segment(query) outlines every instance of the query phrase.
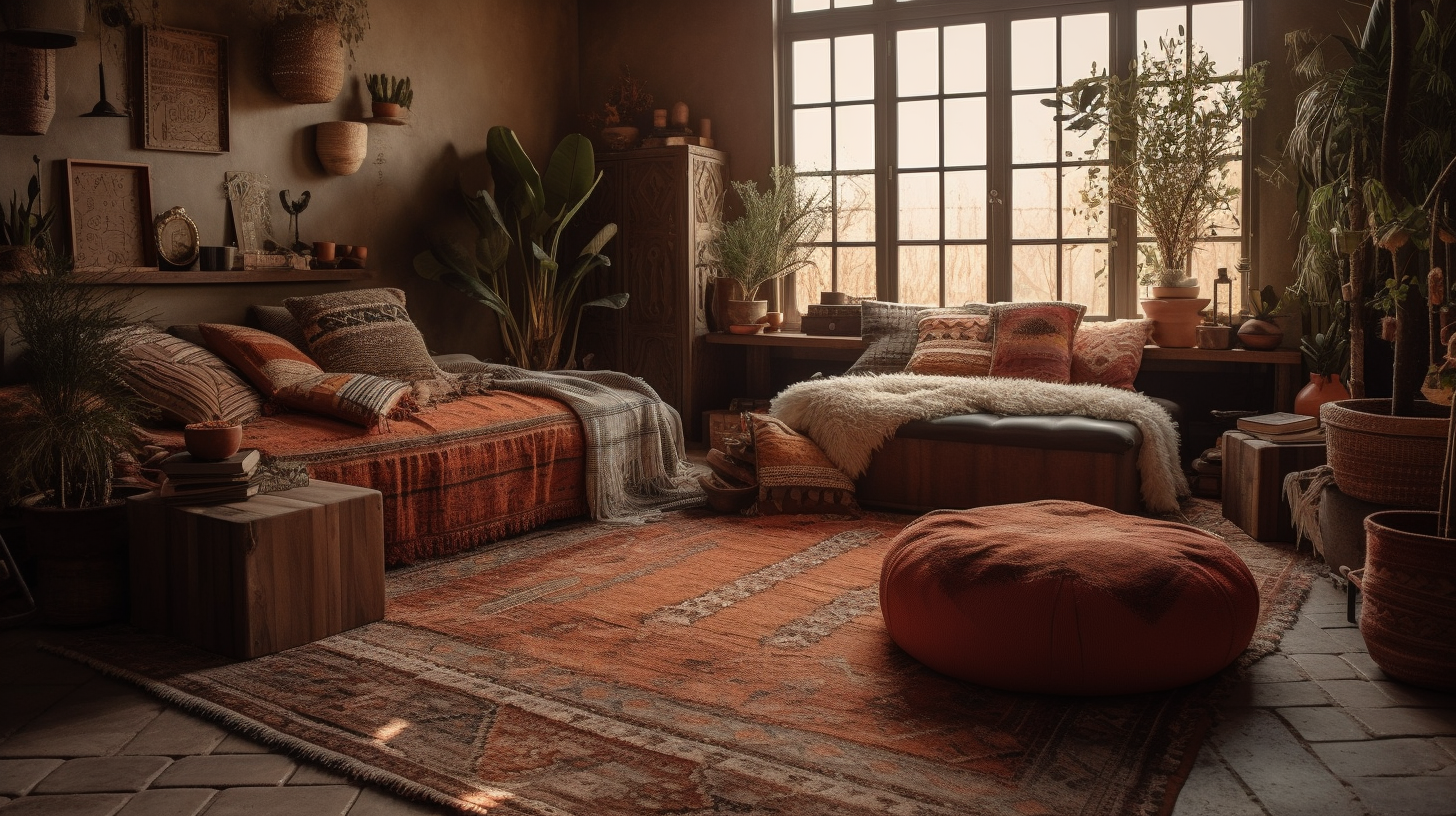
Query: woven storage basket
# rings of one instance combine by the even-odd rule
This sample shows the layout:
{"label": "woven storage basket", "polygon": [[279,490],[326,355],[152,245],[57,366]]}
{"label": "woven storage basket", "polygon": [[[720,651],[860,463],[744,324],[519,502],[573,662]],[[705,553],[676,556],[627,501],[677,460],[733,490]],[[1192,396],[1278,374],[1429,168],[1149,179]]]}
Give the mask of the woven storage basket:
{"label": "woven storage basket", "polygon": [[1456,600],[1450,589],[1456,579],[1456,541],[1436,535],[1437,512],[1388,511],[1371,514],[1364,522],[1368,549],[1361,587],[1364,593],[1364,605],[1359,626],[1373,661],[1393,678],[1424,687],[1446,691],[1456,691]]}
{"label": "woven storage basket", "polygon": [[45,135],[56,110],[56,71],[54,50],[37,49],[5,43],[0,45],[0,135]]}
{"label": "woven storage basket", "polygon": [[273,33],[272,81],[276,90],[284,99],[299,104],[322,103],[334,100],[342,88],[345,70],[344,51],[340,41],[340,29],[336,22],[303,15],[290,15],[277,23]]}
{"label": "woven storage basket", "polygon": [[317,127],[316,150],[318,157],[325,168],[331,173],[337,175],[347,175],[355,173],[362,164],[367,155],[367,126],[362,122],[332,121],[320,123]]}
{"label": "woven storage basket", "polygon": [[1447,416],[1392,417],[1388,415],[1389,399],[1362,399],[1331,402],[1321,406],[1321,419],[1326,429],[1328,461],[1339,489],[1352,498],[1387,506],[1434,510],[1437,506],[1444,467],[1445,444],[1449,421]]}

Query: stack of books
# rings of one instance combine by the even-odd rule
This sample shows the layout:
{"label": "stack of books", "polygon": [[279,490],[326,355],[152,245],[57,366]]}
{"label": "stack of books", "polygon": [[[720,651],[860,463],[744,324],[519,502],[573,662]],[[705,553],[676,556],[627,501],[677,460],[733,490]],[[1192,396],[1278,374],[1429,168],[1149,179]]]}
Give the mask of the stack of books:
{"label": "stack of books", "polygon": [[220,460],[200,460],[185,452],[175,454],[162,462],[160,468],[166,477],[158,491],[163,502],[178,504],[207,504],[243,501],[259,492],[258,476],[261,456],[257,449],[242,449],[230,457]]}
{"label": "stack of books", "polygon": [[1282,412],[1241,418],[1237,420],[1237,430],[1255,438],[1276,443],[1319,443],[1325,441],[1324,429],[1320,425],[1317,417]]}

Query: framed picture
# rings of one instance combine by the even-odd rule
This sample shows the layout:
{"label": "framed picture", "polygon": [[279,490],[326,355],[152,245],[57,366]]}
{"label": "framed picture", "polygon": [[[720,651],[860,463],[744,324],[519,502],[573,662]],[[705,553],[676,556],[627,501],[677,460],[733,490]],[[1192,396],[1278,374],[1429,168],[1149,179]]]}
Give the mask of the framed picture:
{"label": "framed picture", "polygon": [[199,234],[195,223],[181,206],[174,206],[157,217],[155,224],[156,245],[160,265],[165,264],[175,269],[186,269],[199,258],[200,248]]}
{"label": "framed picture", "polygon": [[143,27],[141,31],[142,81],[140,128],[142,147],[146,149],[214,153],[229,152],[229,114],[227,38],[221,35],[166,27]]}
{"label": "framed picture", "polygon": [[156,269],[156,246],[153,235],[152,200],[149,164],[66,159],[66,166],[74,264],[77,271],[114,271]]}

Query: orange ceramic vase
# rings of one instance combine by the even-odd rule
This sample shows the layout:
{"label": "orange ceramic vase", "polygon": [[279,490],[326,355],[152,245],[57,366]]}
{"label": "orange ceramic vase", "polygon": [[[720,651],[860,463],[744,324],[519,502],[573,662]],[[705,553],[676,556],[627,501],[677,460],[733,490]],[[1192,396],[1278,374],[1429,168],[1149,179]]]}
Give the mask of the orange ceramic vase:
{"label": "orange ceramic vase", "polygon": [[1297,394],[1294,403],[1294,412],[1302,415],[1319,417],[1320,407],[1327,402],[1350,399],[1349,392],[1340,379],[1339,374],[1323,375],[1311,373],[1309,382]]}

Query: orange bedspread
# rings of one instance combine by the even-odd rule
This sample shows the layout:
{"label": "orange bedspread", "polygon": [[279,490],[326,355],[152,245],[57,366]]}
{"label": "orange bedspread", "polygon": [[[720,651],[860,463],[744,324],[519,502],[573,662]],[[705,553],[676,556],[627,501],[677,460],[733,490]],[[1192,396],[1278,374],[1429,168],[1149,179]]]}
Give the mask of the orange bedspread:
{"label": "orange bedspread", "polygon": [[[568,407],[554,400],[501,391],[451,402],[390,423],[388,432],[378,433],[312,414],[284,413],[247,424],[243,443],[279,460],[305,463],[312,478],[379,489],[383,494],[386,559],[391,566],[446,555],[531,529],[549,521],[585,514],[584,440],[580,423]],[[153,429],[158,444],[181,449],[183,437],[178,429]]]}

